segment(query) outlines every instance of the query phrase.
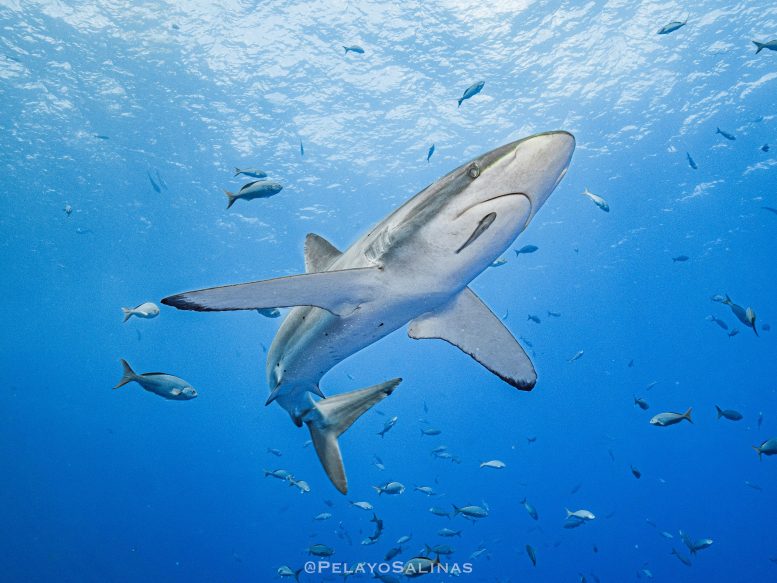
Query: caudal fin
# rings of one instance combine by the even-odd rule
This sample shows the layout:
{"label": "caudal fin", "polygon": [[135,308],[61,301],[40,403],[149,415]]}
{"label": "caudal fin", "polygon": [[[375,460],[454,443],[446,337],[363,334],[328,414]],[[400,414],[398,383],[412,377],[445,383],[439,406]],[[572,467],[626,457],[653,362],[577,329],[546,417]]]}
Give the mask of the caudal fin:
{"label": "caudal fin", "polygon": [[137,376],[125,359],[119,359],[123,367],[123,375],[119,382],[112,388],[117,389],[130,382],[134,380]]}
{"label": "caudal fin", "polygon": [[753,449],[758,453],[759,459],[760,461],[762,458],[762,450],[760,446],[752,446]]}
{"label": "caudal fin", "polygon": [[229,209],[234,203],[237,199],[232,192],[230,192],[225,189],[224,190],[225,193],[228,198],[228,203],[226,208]]}
{"label": "caudal fin", "polygon": [[686,419],[691,423],[693,423],[691,416],[692,411],[692,407],[689,407],[682,417]]}
{"label": "caudal fin", "polygon": [[299,577],[303,570],[303,568],[300,568],[294,572],[294,577],[295,581],[299,583]]}
{"label": "caudal fin", "polygon": [[723,415],[723,413],[720,407],[716,405],[715,404],[715,408],[717,412],[717,419],[720,419]]}
{"label": "caudal fin", "polygon": [[460,106],[462,103],[464,99],[463,97],[457,100],[458,103],[457,108],[460,108]]}
{"label": "caudal fin", "polygon": [[755,54],[757,54],[766,47],[764,43],[760,43],[756,41],[752,41],[755,45],[757,48],[757,50]]}
{"label": "caudal fin", "polygon": [[133,310],[130,308],[121,307],[123,308],[121,308],[124,314],[124,318],[123,322],[126,322],[133,314]]}
{"label": "caudal fin", "polygon": [[343,433],[365,412],[392,392],[402,380],[398,378],[374,386],[327,398],[317,402],[314,407],[306,416],[304,420],[308,426],[313,443],[321,463],[334,486],[343,494],[347,493],[347,483],[338,438]]}

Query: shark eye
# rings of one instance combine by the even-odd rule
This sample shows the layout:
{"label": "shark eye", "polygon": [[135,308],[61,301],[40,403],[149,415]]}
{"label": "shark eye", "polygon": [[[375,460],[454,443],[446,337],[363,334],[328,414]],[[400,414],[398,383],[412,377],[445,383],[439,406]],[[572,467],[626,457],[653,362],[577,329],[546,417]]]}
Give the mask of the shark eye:
{"label": "shark eye", "polygon": [[473,179],[476,179],[480,174],[480,168],[478,164],[476,163],[472,163],[474,164],[471,164],[467,171],[468,176]]}

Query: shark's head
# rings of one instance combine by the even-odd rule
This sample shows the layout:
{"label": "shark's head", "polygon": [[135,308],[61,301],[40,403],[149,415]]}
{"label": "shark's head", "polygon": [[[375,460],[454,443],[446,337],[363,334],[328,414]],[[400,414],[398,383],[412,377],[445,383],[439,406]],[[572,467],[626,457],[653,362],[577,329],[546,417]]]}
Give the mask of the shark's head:
{"label": "shark's head", "polygon": [[564,130],[539,134],[499,147],[456,169],[421,192],[395,213],[384,226],[387,236],[377,238],[373,251],[379,251],[382,246],[389,254],[392,247],[400,253],[402,239],[424,239],[428,262],[424,269],[432,262],[465,277],[473,277],[501,255],[530,222],[566,173],[575,147],[575,138]]}

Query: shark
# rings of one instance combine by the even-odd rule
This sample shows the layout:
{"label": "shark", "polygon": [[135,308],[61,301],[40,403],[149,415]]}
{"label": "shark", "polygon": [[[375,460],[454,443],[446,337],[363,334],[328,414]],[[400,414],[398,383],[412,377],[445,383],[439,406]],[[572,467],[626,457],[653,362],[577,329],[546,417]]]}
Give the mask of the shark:
{"label": "shark", "polygon": [[411,339],[441,339],[461,350],[507,384],[528,392],[536,385],[537,373],[531,360],[510,331],[468,285],[502,255],[530,223],[567,172],[575,147],[575,138],[567,131],[552,131],[534,135],[498,147],[462,165],[416,194],[342,252],[320,235],[308,234],[304,243],[305,274],[184,292],[164,298],[161,303],[183,310],[219,311],[291,308],[267,352],[266,377],[270,394],[265,404],[278,403],[298,428],[306,424],[321,464],[335,488],[344,495],[349,490],[338,438],[366,411],[391,394],[403,379],[397,378],[357,390],[326,397],[320,387],[321,380],[333,366],[407,324]]}

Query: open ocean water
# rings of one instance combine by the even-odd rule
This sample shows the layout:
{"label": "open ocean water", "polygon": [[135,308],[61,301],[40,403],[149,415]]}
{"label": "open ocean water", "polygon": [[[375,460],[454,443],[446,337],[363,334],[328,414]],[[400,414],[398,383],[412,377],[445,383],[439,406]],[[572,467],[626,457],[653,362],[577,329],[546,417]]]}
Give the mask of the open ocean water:
{"label": "open ocean water", "polygon": [[[311,560],[316,572],[298,574],[299,581],[342,581],[339,569],[358,570],[347,581],[369,580],[369,567],[426,556],[472,582],[777,581],[777,460],[752,450],[777,434],[777,51],[754,46],[777,38],[777,4],[770,2],[579,1],[431,2],[144,2],[0,0],[0,226],[2,237],[0,392],[0,579],[4,581],[289,581]],[[159,304],[165,296],[188,290],[303,273],[305,235],[313,231],[343,249],[421,189],[482,153],[531,134],[565,129],[578,140],[568,173],[499,266],[487,269],[470,285],[527,349],[539,376],[533,392],[517,391],[445,341],[408,339],[405,327],[340,363],[320,383],[328,397],[402,376],[395,393],[362,416],[340,440],[350,488],[344,497],[330,483],[308,438],[276,403],[266,407],[265,355],[282,320],[253,312],[195,313]],[[164,400],[133,383],[111,391],[122,375],[121,357],[138,372],[163,371],[183,378],[198,391],[193,401]],[[235,167],[261,169],[284,190],[270,198],[227,204],[223,189],[234,191],[252,178],[234,177]],[[654,415],[692,408],[692,421],[661,428],[648,423]],[[157,318],[123,320],[122,309],[148,302],[162,308]],[[478,506],[485,517],[435,516],[431,507],[453,514],[454,506]],[[373,488],[395,480],[406,487],[402,494],[378,495]],[[565,509],[591,511],[594,520],[565,520]],[[741,413],[742,420],[717,419],[715,406]],[[466,89],[481,80],[483,90],[456,106]],[[607,201],[609,213],[581,193],[586,189]],[[670,34],[656,34],[667,23],[688,21]],[[421,580],[448,581],[455,573],[436,572]],[[501,470],[479,466],[490,459],[504,462]],[[462,532],[449,538],[438,536],[443,527]],[[282,468],[292,479],[264,475]],[[382,581],[407,580],[394,572]],[[377,435],[396,415],[396,426]]]}

